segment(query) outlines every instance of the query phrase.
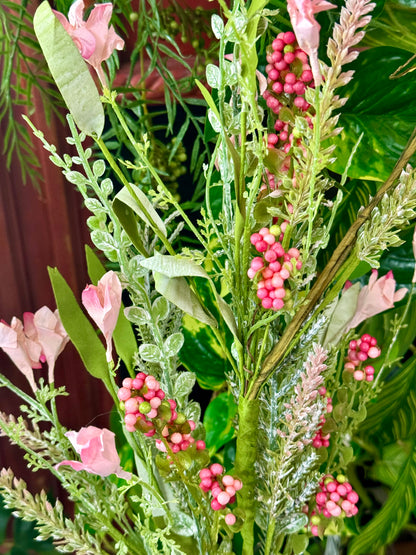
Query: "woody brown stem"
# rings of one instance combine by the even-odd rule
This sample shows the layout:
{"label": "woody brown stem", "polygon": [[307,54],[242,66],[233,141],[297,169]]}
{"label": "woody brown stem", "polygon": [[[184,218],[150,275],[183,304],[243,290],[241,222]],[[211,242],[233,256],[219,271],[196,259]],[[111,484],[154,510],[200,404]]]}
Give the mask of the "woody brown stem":
{"label": "woody brown stem", "polygon": [[279,341],[266,357],[263,363],[262,368],[256,380],[249,391],[248,399],[256,399],[263,385],[273,373],[280,362],[294,345],[294,340],[298,332],[305,321],[348,258],[356,242],[359,229],[369,218],[373,210],[378,204],[386,193],[393,187],[400,174],[416,150],[416,128],[415,128],[403,152],[389,177],[371,201],[360,213],[339,244],[305,300],[304,304],[300,307]]}

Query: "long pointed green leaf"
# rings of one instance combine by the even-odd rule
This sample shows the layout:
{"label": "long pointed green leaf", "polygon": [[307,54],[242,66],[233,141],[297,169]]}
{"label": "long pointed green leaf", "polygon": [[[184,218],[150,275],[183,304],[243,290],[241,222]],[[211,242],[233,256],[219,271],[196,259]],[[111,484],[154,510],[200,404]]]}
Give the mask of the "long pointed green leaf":
{"label": "long pointed green leaf", "polygon": [[108,364],[106,360],[106,351],[95,330],[86,316],[80,307],[71,289],[57,269],[48,267],[48,271],[60,317],[64,327],[81,357],[87,371],[94,377],[103,380],[109,390],[111,390],[111,383],[108,374]]}
{"label": "long pointed green leaf", "polygon": [[[133,371],[133,357],[137,350],[137,344],[134,332],[130,323],[124,315],[124,305],[122,304],[116,326],[113,333],[113,339],[117,353],[121,358],[129,371]],[[106,271],[105,267],[103,265],[92,249],[87,245],[85,245],[88,273],[93,283],[96,284]]]}
{"label": "long pointed green leaf", "polygon": [[38,8],[35,13],[33,22],[35,32],[52,75],[58,87],[67,106],[80,130],[89,135],[101,136],[104,124],[104,112],[95,83],[90,74],[89,68],[69,35],[51,10],[49,3],[45,0]]}
{"label": "long pointed green leaf", "polygon": [[413,443],[413,447],[396,483],[386,502],[380,511],[361,532],[360,534],[353,539],[348,550],[348,555],[365,555],[376,552],[379,547],[391,543],[397,536],[410,517],[410,514],[416,505],[416,448]]}

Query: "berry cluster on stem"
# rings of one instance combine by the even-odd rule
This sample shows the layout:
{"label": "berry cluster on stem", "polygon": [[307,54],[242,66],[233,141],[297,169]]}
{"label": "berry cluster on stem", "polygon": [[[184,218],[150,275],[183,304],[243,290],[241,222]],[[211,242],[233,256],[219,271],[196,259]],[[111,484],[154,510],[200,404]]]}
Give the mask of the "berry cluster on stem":
{"label": "berry cluster on stem", "polygon": [[290,289],[284,287],[284,283],[292,274],[295,269],[298,270],[302,267],[302,263],[299,250],[293,247],[286,252],[283,247],[280,241],[283,237],[283,233],[285,229],[285,221],[281,226],[277,225],[272,225],[270,229],[265,227],[260,229],[258,233],[253,233],[250,238],[251,243],[261,255],[253,258],[247,274],[250,279],[255,279],[258,275],[262,275],[260,279],[257,283],[257,296],[261,301],[263,308],[277,311],[281,309],[290,298]]}
{"label": "berry cluster on stem", "polygon": [[[211,506],[213,510],[217,511],[225,509],[229,504],[233,504],[236,499],[236,492],[242,488],[242,482],[228,474],[224,474],[224,467],[218,463],[213,463],[208,467],[201,470],[199,474],[201,481],[199,485],[204,493],[211,492],[212,497]],[[236,521],[236,516],[229,511],[225,516],[225,522],[229,525],[233,525]]]}
{"label": "berry cluster on stem", "polygon": [[125,413],[124,422],[128,432],[140,431],[149,437],[157,435],[156,446],[160,451],[165,452],[169,449],[174,453],[187,450],[194,443],[197,450],[202,450],[206,448],[205,442],[201,440],[195,441],[191,434],[195,427],[195,422],[187,419],[185,415],[176,411],[176,402],[172,399],[165,399],[166,396],[159,383],[154,376],[139,372],[135,378],[125,378],[118,392],[118,398],[122,402]]}
{"label": "berry cluster on stem", "polygon": [[[263,96],[269,109],[278,116],[283,106],[290,107],[294,113],[304,114],[310,107],[304,96],[307,87],[314,87],[313,77],[307,54],[298,46],[294,32],[278,33],[266,56],[267,62],[266,71],[268,75],[268,87]],[[277,118],[273,127],[276,132],[268,135],[268,148],[278,148],[288,153],[293,143],[294,138],[293,131],[293,123]],[[309,125],[312,126],[310,118],[306,116]]]}
{"label": "berry cluster on stem", "polygon": [[[313,447],[317,448],[325,447],[329,447],[330,432],[322,436],[322,429],[326,421],[325,417],[322,413],[320,420],[319,428],[315,436],[312,441]],[[318,389],[318,392],[321,396],[326,398],[327,406],[326,404],[325,412],[328,414],[333,411],[332,398],[328,396],[326,388],[323,386]]]}
{"label": "berry cluster on stem", "polygon": [[[339,474],[336,479],[331,475],[326,475],[319,485],[321,490],[315,495],[315,508],[310,514],[310,525],[312,535],[317,536],[323,533],[327,523],[326,520],[332,517],[351,517],[357,514],[358,510],[356,504],[359,500],[359,496],[354,490],[344,475]],[[307,505],[304,512],[308,512]]]}
{"label": "berry cluster on stem", "polygon": [[364,365],[363,363],[369,359],[374,359],[379,357],[381,353],[381,349],[377,344],[377,339],[368,334],[363,334],[360,339],[350,341],[349,348],[344,369],[353,373],[354,378],[358,381],[373,381],[375,369],[372,365]]}

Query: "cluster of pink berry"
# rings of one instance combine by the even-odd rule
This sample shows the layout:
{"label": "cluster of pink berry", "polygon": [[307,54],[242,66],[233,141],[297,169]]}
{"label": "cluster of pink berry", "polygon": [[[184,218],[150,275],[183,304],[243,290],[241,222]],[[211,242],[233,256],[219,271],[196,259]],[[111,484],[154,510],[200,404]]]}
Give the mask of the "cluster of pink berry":
{"label": "cluster of pink berry", "polygon": [[286,252],[277,238],[281,239],[286,224],[283,222],[282,226],[277,225],[272,225],[270,229],[265,227],[260,229],[258,233],[253,233],[250,238],[251,243],[262,256],[257,256],[252,259],[250,267],[247,273],[250,279],[254,279],[261,270],[261,278],[257,284],[257,295],[265,309],[280,310],[284,305],[284,298],[288,299],[290,295],[290,291],[284,287],[284,282],[288,279],[295,268],[298,270],[302,267],[299,250],[295,248],[291,248]]}
{"label": "cluster of pink berry", "polygon": [[[320,528],[325,528],[325,521],[323,521],[322,516],[327,519],[333,517],[351,517],[357,514],[358,510],[356,504],[360,498],[347,480],[345,476],[340,474],[336,479],[331,475],[326,476],[320,483],[320,490],[315,496],[316,507],[311,514],[310,522],[312,535],[318,536],[320,532]],[[305,513],[309,509],[305,506]]]}
{"label": "cluster of pink berry", "polygon": [[[317,448],[325,447],[329,447],[330,432],[326,435],[322,435],[322,428],[326,421],[325,416],[321,414],[319,428],[315,436],[312,441],[313,447]],[[327,397],[326,398],[327,405],[325,410],[327,414],[331,413],[333,411],[332,398],[327,395],[327,389],[323,386],[318,389],[318,393],[323,397]]]}
{"label": "cluster of pink berry", "polygon": [[[297,108],[303,114],[310,106],[304,97],[306,86],[313,87],[313,77],[306,53],[298,47],[294,32],[285,32],[277,35],[266,58],[268,63],[266,70],[268,77],[268,89],[262,94],[268,106],[277,116],[283,106],[289,106]],[[287,122],[277,119],[274,126],[276,133],[269,134],[268,138],[269,148],[275,147],[281,149],[286,153],[290,150],[293,139],[293,133],[291,133],[291,125]],[[312,126],[311,120],[307,116],[308,124]]]}
{"label": "cluster of pink berry", "polygon": [[[223,475],[224,469],[222,465],[218,463],[213,463],[207,468],[202,469],[199,473],[200,480],[200,488],[206,493],[210,491],[213,498],[211,502],[212,509],[216,511],[224,509],[229,504],[233,504],[236,499],[236,492],[242,488],[242,482],[227,474]],[[230,512],[225,515],[225,522],[229,525],[233,525],[236,521],[235,515]]]}
{"label": "cluster of pink berry", "polygon": [[194,443],[197,450],[202,450],[206,448],[205,442],[201,440],[196,441],[190,434],[195,428],[195,424],[192,420],[188,420],[184,414],[176,412],[176,402],[172,399],[166,400],[164,391],[160,389],[160,385],[154,376],[139,372],[135,378],[125,378],[118,392],[118,398],[124,404],[125,415],[124,419],[127,431],[132,432],[139,430],[149,437],[157,434],[165,439],[156,439],[156,446],[160,451],[167,452],[167,444],[173,453],[187,450],[190,445]]}
{"label": "cluster of pink berry", "polygon": [[350,341],[348,350],[347,361],[343,367],[348,371],[353,372],[354,378],[358,381],[373,381],[375,368],[371,365],[367,365],[362,369],[363,363],[369,358],[374,359],[380,356],[381,350],[377,345],[377,339],[367,334],[363,334],[360,339]]}

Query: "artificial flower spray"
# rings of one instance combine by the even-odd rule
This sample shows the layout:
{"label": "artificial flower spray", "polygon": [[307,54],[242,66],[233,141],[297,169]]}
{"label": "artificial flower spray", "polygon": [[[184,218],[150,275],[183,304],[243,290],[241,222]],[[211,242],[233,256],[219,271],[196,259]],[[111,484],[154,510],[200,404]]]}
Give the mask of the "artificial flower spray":
{"label": "artificial flower spray", "polygon": [[[345,157],[340,154],[341,173],[334,171],[346,87],[355,73],[347,66],[356,60],[375,5],[367,0],[347,0],[341,8],[323,0],[291,0],[284,2],[220,0],[209,13],[210,32],[194,39],[190,45],[205,55],[205,78],[193,80],[192,68],[173,37],[181,28],[180,43],[186,43],[186,19],[155,1],[143,2],[127,19],[112,18],[113,6],[107,2],[87,11],[82,0],[75,1],[66,15],[53,10],[45,0],[34,16],[34,28],[52,76],[68,108],[68,142],[73,150],[62,155],[29,120],[25,120],[91,213],[88,223],[94,248],[85,248],[91,282],[77,300],[57,268],[49,271],[58,310],[45,308],[0,326],[0,346],[30,382],[30,396],[0,374],[0,383],[24,400],[22,417],[0,414],[0,430],[24,450],[31,467],[48,469],[62,484],[76,508],[74,518],[65,517],[59,500],[52,505],[44,494],[33,496],[11,470],[1,470],[0,489],[5,501],[21,518],[36,521],[40,538],[53,538],[58,550],[89,554],[199,554],[274,555],[340,553],[346,545],[352,555],[364,554],[393,539],[401,526],[390,527],[390,506],[366,526],[361,520],[361,497],[365,491],[352,467],[368,443],[360,434],[368,413],[371,425],[390,409],[382,394],[401,371],[398,361],[404,352],[399,345],[413,309],[410,287],[397,287],[392,270],[379,269],[383,252],[398,247],[416,214],[416,172],[408,163],[415,149],[414,134],[389,177],[360,208],[348,210],[349,169],[359,143]],[[79,430],[67,430],[60,422],[54,399],[68,392],[54,386],[54,362],[69,340],[74,344],[88,373],[103,381],[115,404],[108,430],[87,423]],[[138,32],[130,76],[141,71],[144,84],[150,76],[165,80],[165,111],[160,115],[143,87],[111,86],[118,70],[117,53],[127,43],[126,24]],[[186,66],[192,82],[185,95],[173,78],[164,56]],[[166,135],[175,134],[168,160],[161,160],[164,146],[157,138],[159,115],[167,118]],[[181,143],[192,121],[197,136],[189,154]],[[167,168],[177,177],[186,175],[188,200],[183,199]],[[203,412],[197,401],[195,383],[211,394]],[[394,312],[383,334],[371,323]],[[176,105],[180,105],[185,119],[176,130]],[[141,43],[140,25],[154,30]],[[325,41],[317,17],[326,17]],[[413,357],[404,372],[412,373]],[[190,155],[189,170],[181,169]],[[202,18],[202,8],[192,16]]]}

